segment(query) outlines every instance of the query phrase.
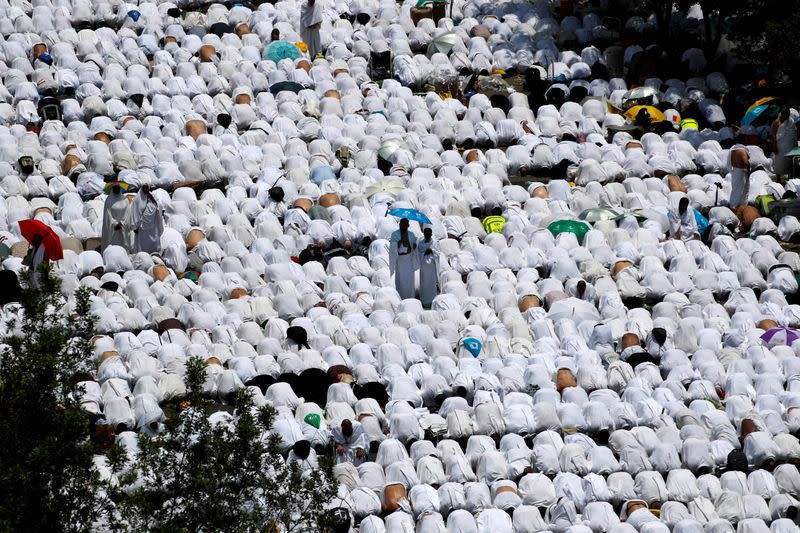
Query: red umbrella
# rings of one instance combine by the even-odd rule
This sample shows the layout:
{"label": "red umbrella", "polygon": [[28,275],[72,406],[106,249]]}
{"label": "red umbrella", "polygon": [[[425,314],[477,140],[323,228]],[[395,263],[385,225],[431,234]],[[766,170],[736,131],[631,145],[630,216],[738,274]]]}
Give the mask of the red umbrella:
{"label": "red umbrella", "polygon": [[38,220],[32,219],[19,221],[20,230],[23,236],[28,242],[33,242],[35,235],[40,235],[47,255],[47,259],[53,261],[63,259],[63,248],[59,237],[52,228]]}

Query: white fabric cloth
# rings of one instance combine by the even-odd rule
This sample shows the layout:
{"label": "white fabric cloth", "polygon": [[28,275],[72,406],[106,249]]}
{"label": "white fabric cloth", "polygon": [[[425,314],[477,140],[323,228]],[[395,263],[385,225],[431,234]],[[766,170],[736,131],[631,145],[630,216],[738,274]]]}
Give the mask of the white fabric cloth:
{"label": "white fabric cloth", "polygon": [[101,249],[105,250],[110,245],[127,247],[128,243],[125,228],[125,223],[130,207],[130,202],[125,194],[112,192],[106,199],[104,204],[102,226],[102,236]]}
{"label": "white fabric cloth", "polygon": [[130,249],[132,253],[142,252],[152,253],[161,251],[161,237],[164,227],[161,209],[154,197],[141,189],[130,206],[126,222],[126,228],[130,233]]}
{"label": "white fabric cloth", "polygon": [[434,240],[428,241],[425,238],[418,241],[417,248],[419,267],[419,298],[423,305],[429,307],[438,293],[439,253],[438,245]]}
{"label": "white fabric cloth", "polygon": [[407,243],[404,243],[399,229],[391,234],[390,245],[390,262],[389,260],[390,272],[395,276],[395,286],[402,299],[414,298],[416,294],[416,271],[419,266],[419,257],[415,250],[417,242],[416,237],[411,231],[407,231]]}
{"label": "white fabric cloth", "polygon": [[300,19],[300,32],[304,43],[307,45],[310,57],[314,57],[322,51],[320,31],[320,27],[323,21],[323,7],[321,2],[311,1],[307,1],[302,5]]}

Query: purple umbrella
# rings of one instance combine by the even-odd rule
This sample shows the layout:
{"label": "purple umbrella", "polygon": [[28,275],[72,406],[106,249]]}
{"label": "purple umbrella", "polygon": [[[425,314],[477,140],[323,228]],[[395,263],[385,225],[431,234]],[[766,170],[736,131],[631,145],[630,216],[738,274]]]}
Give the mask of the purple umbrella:
{"label": "purple umbrella", "polygon": [[768,330],[761,336],[761,338],[767,346],[772,347],[781,345],[790,346],[800,338],[800,336],[797,331],[782,327],[776,327]]}

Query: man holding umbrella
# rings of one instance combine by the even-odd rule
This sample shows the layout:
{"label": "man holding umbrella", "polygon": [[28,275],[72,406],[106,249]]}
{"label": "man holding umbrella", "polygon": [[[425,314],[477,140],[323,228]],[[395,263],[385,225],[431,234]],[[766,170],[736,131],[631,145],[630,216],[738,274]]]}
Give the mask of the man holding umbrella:
{"label": "man holding umbrella", "polygon": [[415,252],[417,243],[415,235],[409,231],[409,222],[408,218],[402,218],[399,224],[400,229],[392,233],[390,240],[390,271],[395,277],[395,285],[401,299],[414,298],[416,290],[415,283],[415,272],[418,267],[418,256]]}
{"label": "man holding umbrella", "polygon": [[34,287],[39,288],[41,280],[41,274],[38,270],[40,265],[46,261],[57,260],[63,259],[63,249],[59,237],[50,227],[38,220],[33,219],[29,220],[23,220],[19,222],[20,230],[22,235],[31,245],[23,263],[32,271],[31,282]]}
{"label": "man holding umbrella", "polygon": [[48,260],[45,247],[43,245],[43,237],[39,234],[34,235],[34,236],[24,262],[33,273],[31,279],[33,285],[38,288],[40,283],[40,279],[41,275],[38,271],[40,265]]}

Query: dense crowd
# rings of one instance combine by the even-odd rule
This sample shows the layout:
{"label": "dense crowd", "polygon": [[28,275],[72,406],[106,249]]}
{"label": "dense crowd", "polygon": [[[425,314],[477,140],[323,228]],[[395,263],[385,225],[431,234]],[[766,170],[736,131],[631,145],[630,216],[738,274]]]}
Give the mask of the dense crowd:
{"label": "dense crowd", "polygon": [[[766,217],[770,201],[794,198],[800,184],[792,175],[790,153],[797,145],[796,111],[771,100],[763,83],[743,91],[735,59],[709,59],[691,38],[677,62],[654,40],[653,18],[562,12],[550,2],[468,0],[446,7],[385,0],[281,0],[273,4],[43,0],[3,0],[0,4],[0,230],[6,246],[1,268],[15,275],[48,259],[40,243],[24,241],[18,222],[34,218],[60,236],[64,258],[52,263],[72,308],[77,287],[88,287],[97,324],[95,374],[82,383],[84,409],[132,452],[138,431],[156,434],[164,428],[163,403],[185,394],[185,361],[194,355],[206,361],[205,393],[225,404],[243,386],[278,412],[274,427],[288,460],[312,470],[320,453],[335,456],[340,495],[330,508],[344,508],[359,532],[797,533],[800,486],[800,346],[791,328],[800,327],[799,256],[785,245],[800,238],[799,219]],[[18,309],[10,290],[3,297],[1,330]],[[675,25],[698,27],[703,15],[696,9]],[[745,120],[752,102],[765,109]]]}

